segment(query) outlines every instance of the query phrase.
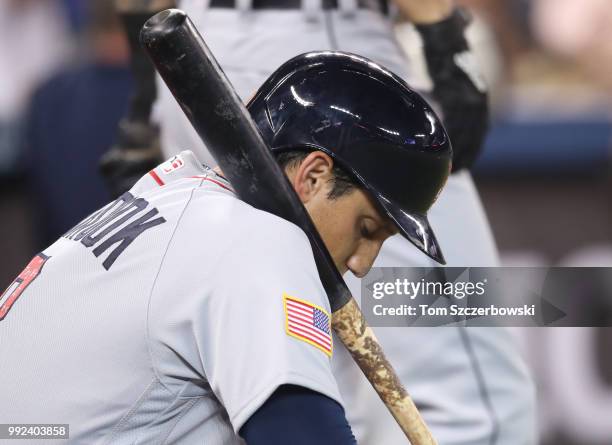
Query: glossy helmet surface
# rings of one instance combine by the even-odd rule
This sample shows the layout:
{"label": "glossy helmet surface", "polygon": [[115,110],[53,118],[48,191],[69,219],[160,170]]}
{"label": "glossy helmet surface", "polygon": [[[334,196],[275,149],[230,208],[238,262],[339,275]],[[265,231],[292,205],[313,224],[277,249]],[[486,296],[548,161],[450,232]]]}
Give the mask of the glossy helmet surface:
{"label": "glossy helmet surface", "polygon": [[358,182],[373,196],[380,207],[397,225],[401,234],[427,255],[443,264],[444,257],[427,219],[427,212],[436,199],[450,173],[452,154],[450,140],[440,120],[425,100],[397,76],[366,58],[347,53],[326,51],[302,54],[286,62],[266,80],[247,106],[264,139],[273,151],[297,149],[316,149],[327,153],[343,168],[354,175]]}

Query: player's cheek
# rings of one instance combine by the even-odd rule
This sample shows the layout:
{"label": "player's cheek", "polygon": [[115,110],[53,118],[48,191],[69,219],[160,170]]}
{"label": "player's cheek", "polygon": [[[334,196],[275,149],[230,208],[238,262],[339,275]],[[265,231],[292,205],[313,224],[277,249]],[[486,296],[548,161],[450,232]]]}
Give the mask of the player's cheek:
{"label": "player's cheek", "polygon": [[353,234],[350,230],[341,230],[334,233],[336,250],[332,254],[341,274],[342,273],[346,272],[350,258],[354,255],[357,249],[358,243]]}
{"label": "player's cheek", "polygon": [[374,262],[380,251],[381,244],[380,240],[371,240],[367,246],[367,251],[364,255],[364,263],[365,273],[367,273],[371,268]]}

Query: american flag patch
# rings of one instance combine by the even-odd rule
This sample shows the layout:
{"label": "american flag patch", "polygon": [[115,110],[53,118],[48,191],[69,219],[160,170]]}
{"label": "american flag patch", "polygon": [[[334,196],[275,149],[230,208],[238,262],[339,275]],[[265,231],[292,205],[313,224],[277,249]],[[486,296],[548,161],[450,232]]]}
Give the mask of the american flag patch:
{"label": "american flag patch", "polygon": [[306,301],[293,297],[287,295],[283,295],[285,314],[285,324],[287,334],[310,344],[325,352],[328,356],[332,355],[331,321],[329,313],[323,309]]}

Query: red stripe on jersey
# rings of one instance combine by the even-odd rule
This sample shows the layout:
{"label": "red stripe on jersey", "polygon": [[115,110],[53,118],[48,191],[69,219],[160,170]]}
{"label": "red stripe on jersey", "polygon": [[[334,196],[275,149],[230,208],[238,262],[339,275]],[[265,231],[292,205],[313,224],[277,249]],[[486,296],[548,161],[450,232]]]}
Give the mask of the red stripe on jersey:
{"label": "red stripe on jersey", "polygon": [[231,188],[216,180],[206,177],[201,179],[212,182],[221,187],[229,191],[234,192]]}
{"label": "red stripe on jersey", "polygon": [[210,178],[206,176],[201,176],[195,175],[197,176],[192,176],[189,178],[199,179],[207,181],[212,182],[217,185],[225,189],[234,193],[234,190],[220,182]]}
{"label": "red stripe on jersey", "polygon": [[154,170],[151,170],[149,173],[150,176],[156,181],[158,185],[162,186],[165,185],[164,183]]}

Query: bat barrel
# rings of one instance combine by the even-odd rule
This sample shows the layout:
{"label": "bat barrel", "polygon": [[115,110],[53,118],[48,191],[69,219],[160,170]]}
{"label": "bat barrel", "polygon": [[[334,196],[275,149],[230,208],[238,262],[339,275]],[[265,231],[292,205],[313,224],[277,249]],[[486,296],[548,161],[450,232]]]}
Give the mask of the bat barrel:
{"label": "bat barrel", "polygon": [[152,41],[156,39],[163,38],[164,35],[168,36],[180,30],[180,28],[186,21],[188,17],[183,11],[176,9],[167,9],[156,14],[149,19],[144,26],[141,35],[141,41],[144,46],[149,46]]}

